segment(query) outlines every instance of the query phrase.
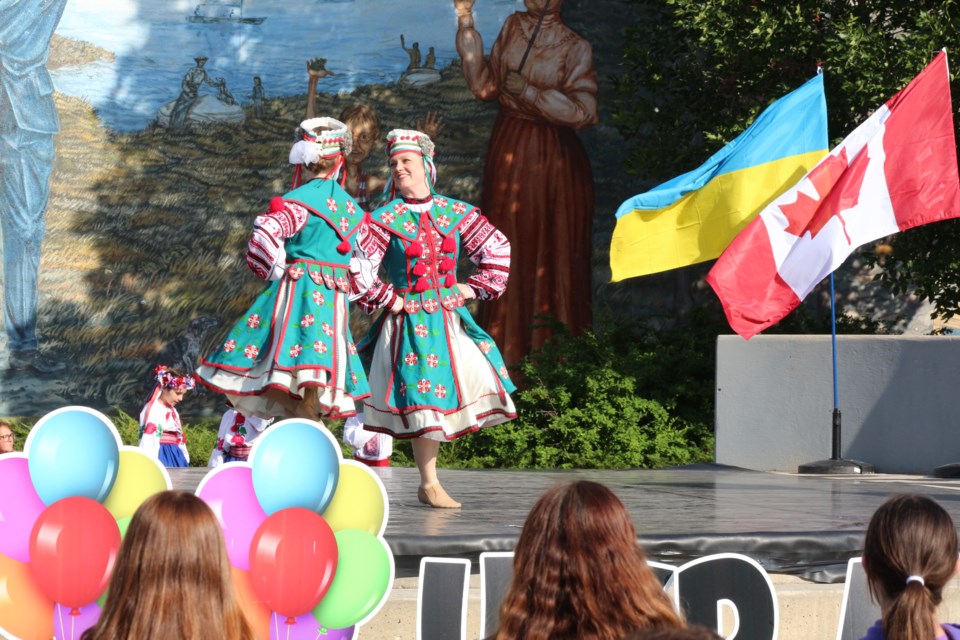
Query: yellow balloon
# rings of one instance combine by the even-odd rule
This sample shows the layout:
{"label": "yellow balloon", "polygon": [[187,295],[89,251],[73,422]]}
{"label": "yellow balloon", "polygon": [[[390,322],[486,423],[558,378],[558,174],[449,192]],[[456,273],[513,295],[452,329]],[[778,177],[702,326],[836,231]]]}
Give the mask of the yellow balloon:
{"label": "yellow balloon", "polygon": [[382,484],[371,469],[357,461],[348,460],[341,463],[337,488],[329,505],[323,513],[323,517],[334,532],[346,529],[358,529],[366,531],[375,536],[380,535],[385,522],[387,501],[385,492]]}
{"label": "yellow balloon", "polygon": [[132,516],[142,502],[152,495],[171,488],[169,476],[159,462],[136,449],[124,447],[120,450],[118,472],[113,488],[102,504],[117,520]]}

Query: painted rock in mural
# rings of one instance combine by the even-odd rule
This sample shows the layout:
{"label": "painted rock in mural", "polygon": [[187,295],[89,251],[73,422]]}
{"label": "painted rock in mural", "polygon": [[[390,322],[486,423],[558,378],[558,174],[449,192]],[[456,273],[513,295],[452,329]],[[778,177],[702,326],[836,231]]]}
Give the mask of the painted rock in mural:
{"label": "painted rock in mural", "polygon": [[417,87],[429,85],[441,81],[441,76],[439,70],[428,68],[420,68],[405,72],[400,79],[400,83],[405,85]]}
{"label": "painted rock in mural", "polygon": [[[199,97],[186,109],[181,126],[185,128],[200,128],[205,126],[221,124],[241,124],[245,122],[246,116],[242,107],[238,104],[229,104],[222,101],[213,95],[204,95]],[[178,100],[174,100],[165,104],[159,109],[156,120],[157,124],[166,129],[171,126],[171,116]]]}

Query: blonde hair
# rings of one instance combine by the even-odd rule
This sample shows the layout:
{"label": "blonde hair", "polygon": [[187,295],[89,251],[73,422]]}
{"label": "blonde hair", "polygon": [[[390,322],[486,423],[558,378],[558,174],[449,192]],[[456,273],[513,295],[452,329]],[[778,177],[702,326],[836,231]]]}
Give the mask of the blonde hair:
{"label": "blonde hair", "polygon": [[166,491],[151,496],[136,510],[119,550],[105,605],[97,624],[82,635],[80,640],[158,640],[172,638],[183,640],[219,639],[254,640],[254,635],[234,595],[229,562],[221,529],[212,510],[198,496],[182,491]]}

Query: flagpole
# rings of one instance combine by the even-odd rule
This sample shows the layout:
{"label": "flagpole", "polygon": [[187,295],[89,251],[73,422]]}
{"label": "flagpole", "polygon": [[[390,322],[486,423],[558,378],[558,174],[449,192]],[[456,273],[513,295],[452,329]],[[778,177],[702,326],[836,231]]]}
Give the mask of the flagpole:
{"label": "flagpole", "polygon": [[832,451],[831,458],[800,465],[797,473],[804,474],[871,474],[875,472],[873,465],[855,460],[849,460],[841,458],[841,412],[839,407],[838,372],[835,290],[834,275],[831,271],[830,276],[831,339],[832,349],[833,389],[832,434]]}
{"label": "flagpole", "polygon": [[836,321],[835,288],[834,273],[830,272],[831,328],[832,357],[833,379],[833,409],[832,432],[832,452],[831,459],[839,459],[841,450],[841,415],[839,407],[838,378]]}

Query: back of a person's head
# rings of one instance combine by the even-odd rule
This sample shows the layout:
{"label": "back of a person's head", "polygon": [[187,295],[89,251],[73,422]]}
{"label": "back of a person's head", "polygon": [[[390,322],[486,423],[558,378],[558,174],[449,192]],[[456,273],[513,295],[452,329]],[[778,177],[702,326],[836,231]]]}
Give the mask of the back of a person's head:
{"label": "back of a person's head", "polygon": [[97,625],[83,635],[81,640],[157,640],[169,638],[192,640],[215,638],[251,639],[253,635],[234,596],[229,563],[221,529],[212,511],[201,499],[190,493],[181,491],[165,491],[148,498],[134,514],[119,550],[106,602]]}
{"label": "back of a person's head", "polygon": [[955,573],[958,561],[958,541],[955,526],[949,514],[934,500],[921,495],[899,495],[885,501],[872,516],[864,541],[863,564],[871,594],[875,601],[886,604],[883,625],[888,640],[930,640],[940,634],[935,625],[936,608],[942,600],[942,589]]}
{"label": "back of a person's head", "polygon": [[533,507],[525,523],[515,550],[513,579],[502,604],[496,640],[573,640],[617,640],[632,630],[682,624],[637,543],[634,525],[624,505],[607,487],[594,482],[580,481],[554,487],[546,492]]}
{"label": "back of a person's head", "polygon": [[691,625],[679,627],[644,629],[635,631],[622,638],[624,640],[722,640],[721,636],[706,627],[698,625]]}

